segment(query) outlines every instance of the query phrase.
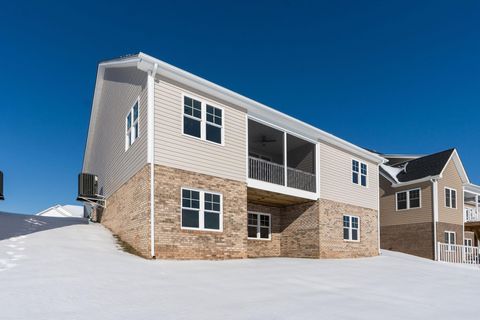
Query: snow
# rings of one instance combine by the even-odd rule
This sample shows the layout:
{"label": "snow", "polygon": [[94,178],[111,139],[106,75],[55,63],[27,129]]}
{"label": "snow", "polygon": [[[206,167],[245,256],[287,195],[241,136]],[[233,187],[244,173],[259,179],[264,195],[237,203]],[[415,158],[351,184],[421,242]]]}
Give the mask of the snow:
{"label": "snow", "polygon": [[83,206],[67,205],[63,205],[63,206],[57,204],[57,205],[53,206],[42,211],[36,214],[38,216],[61,217],[72,217],[83,218],[84,216],[84,210]]}
{"label": "snow", "polygon": [[439,263],[398,253],[384,252],[381,257],[359,259],[327,260],[275,258],[220,261],[153,261],[140,258],[121,251],[109,231],[98,224],[87,224],[85,219],[9,215],[0,214],[0,257],[2,261],[0,275],[0,319],[7,319],[175,319],[400,319],[476,319],[478,315],[478,288],[480,284],[480,269]]}

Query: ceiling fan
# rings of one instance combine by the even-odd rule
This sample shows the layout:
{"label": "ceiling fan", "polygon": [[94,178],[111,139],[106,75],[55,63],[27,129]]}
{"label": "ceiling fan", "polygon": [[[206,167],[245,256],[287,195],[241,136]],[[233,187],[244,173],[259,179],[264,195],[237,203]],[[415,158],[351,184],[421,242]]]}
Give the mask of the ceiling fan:
{"label": "ceiling fan", "polygon": [[277,141],[276,139],[270,139],[266,137],[268,136],[263,135],[260,137],[262,138],[253,142],[262,144],[262,146],[266,146],[267,143],[273,143]]}

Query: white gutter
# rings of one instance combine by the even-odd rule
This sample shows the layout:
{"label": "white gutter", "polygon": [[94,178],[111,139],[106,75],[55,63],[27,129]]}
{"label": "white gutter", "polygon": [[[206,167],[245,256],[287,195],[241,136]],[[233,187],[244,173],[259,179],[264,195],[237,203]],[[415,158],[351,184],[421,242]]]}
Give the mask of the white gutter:
{"label": "white gutter", "polygon": [[[380,193],[380,175],[381,174],[377,175],[377,187],[378,185],[377,194],[377,205],[378,203],[377,212],[377,232],[378,250],[380,256],[381,254],[381,236],[380,231],[381,227],[380,218]],[[381,165],[379,163],[378,168],[378,172],[380,172],[380,167]]]}
{"label": "white gutter", "polygon": [[430,176],[423,178],[405,182],[395,183],[397,184],[392,184],[392,187],[395,188],[406,186],[423,182],[426,182],[436,180],[441,178],[443,176],[439,175],[435,175],[437,176]]}
{"label": "white gutter", "polygon": [[148,122],[147,157],[147,162],[150,163],[150,225],[151,239],[150,243],[151,257],[155,259],[155,192],[154,188],[155,184],[154,175],[154,159],[155,161],[154,152],[155,151],[154,144],[154,119],[155,115],[154,96],[154,89],[155,77],[157,70],[157,66],[155,63],[153,70],[148,72],[147,85],[147,103],[148,117],[147,124]]}
{"label": "white gutter", "polygon": [[438,180],[436,179],[431,179],[432,184],[433,186],[432,190],[433,196],[433,231],[434,235],[433,239],[434,243],[434,260],[437,260],[438,256],[437,232],[437,223],[439,219],[439,214],[438,193]]}

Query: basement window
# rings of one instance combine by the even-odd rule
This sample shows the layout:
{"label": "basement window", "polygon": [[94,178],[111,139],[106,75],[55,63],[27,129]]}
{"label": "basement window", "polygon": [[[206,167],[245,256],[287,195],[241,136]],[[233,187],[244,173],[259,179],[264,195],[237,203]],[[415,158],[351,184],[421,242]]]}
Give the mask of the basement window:
{"label": "basement window", "polygon": [[415,189],[409,190],[396,193],[396,211],[412,209],[421,207],[421,191],[420,187]]}
{"label": "basement window", "polygon": [[181,225],[182,229],[194,229],[201,230],[222,231],[223,227],[222,206],[222,194],[200,190],[182,188],[181,219]]}
{"label": "basement window", "polygon": [[456,233],[452,231],[445,231],[444,235],[445,237],[445,243],[449,245],[448,246],[447,250],[449,251],[453,251],[455,250],[456,238]]}
{"label": "basement window", "polygon": [[131,109],[126,117],[126,133],[125,146],[126,146],[125,150],[128,150],[131,145],[138,139],[139,135],[139,107],[138,100],[137,100]]}
{"label": "basement window", "polygon": [[343,236],[344,240],[349,241],[359,241],[360,229],[359,231],[360,226],[359,223],[360,219],[356,216],[344,215],[343,218]]}
{"label": "basement window", "polygon": [[456,209],[457,207],[457,193],[455,189],[449,188],[445,188],[445,206],[448,208]]}
{"label": "basement window", "polygon": [[248,212],[248,239],[254,239],[271,240],[271,215],[262,213],[252,213]]}

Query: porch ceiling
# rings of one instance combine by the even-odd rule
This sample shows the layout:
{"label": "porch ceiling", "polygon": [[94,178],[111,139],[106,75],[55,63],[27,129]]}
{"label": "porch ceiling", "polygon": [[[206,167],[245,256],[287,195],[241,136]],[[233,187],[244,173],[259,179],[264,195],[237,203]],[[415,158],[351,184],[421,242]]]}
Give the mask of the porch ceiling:
{"label": "porch ceiling", "polygon": [[248,187],[247,190],[247,198],[248,202],[262,205],[280,207],[304,203],[312,201],[308,199],[282,194],[254,188]]}

